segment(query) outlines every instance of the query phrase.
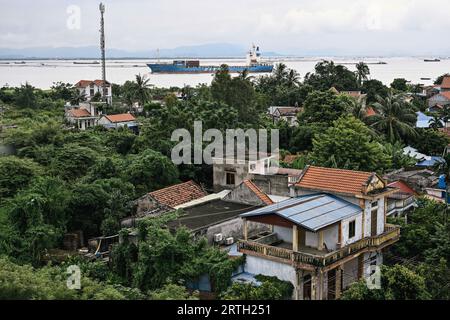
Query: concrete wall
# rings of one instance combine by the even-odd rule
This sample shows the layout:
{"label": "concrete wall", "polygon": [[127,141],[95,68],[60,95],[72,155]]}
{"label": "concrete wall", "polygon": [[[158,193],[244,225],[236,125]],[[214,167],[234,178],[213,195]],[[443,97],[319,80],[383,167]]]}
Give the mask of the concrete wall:
{"label": "concrete wall", "polygon": [[237,203],[241,203],[250,205],[255,206],[266,206],[266,204],[258,197],[256,195],[253,191],[249,189],[246,185],[241,183],[241,184],[225,196],[223,200]]}
{"label": "concrete wall", "polygon": [[289,243],[292,243],[293,239],[293,230],[290,228],[282,227],[278,226],[274,226],[273,229],[274,233],[277,233],[278,240],[279,239]]}
{"label": "concrete wall", "polygon": [[377,235],[384,233],[385,225],[385,206],[386,204],[384,199],[381,199],[378,204],[377,219]]}
{"label": "concrete wall", "polygon": [[337,244],[339,241],[339,225],[335,225],[328,228],[323,231],[324,243],[326,244],[326,248],[329,250],[334,250],[337,248]]}
{"label": "concrete wall", "polygon": [[370,237],[371,235],[371,201],[367,200],[365,200],[364,219],[364,237]]}
{"label": "concrete wall", "polygon": [[263,191],[267,194],[280,196],[289,197],[290,195],[288,183],[288,175],[252,175],[251,178],[254,183]]}
{"label": "concrete wall", "polygon": [[[243,181],[249,179],[250,175],[248,172],[248,164],[243,163],[233,164],[234,165],[228,164],[222,164],[214,163],[213,168],[213,183],[214,191],[217,192],[226,189],[231,189],[238,185]],[[230,172],[235,174],[235,185],[226,185],[226,172]]]}
{"label": "concrete wall", "polygon": [[307,231],[305,233],[305,246],[310,247],[317,248],[319,244],[319,237],[318,233],[315,233]]}
{"label": "concrete wall", "polygon": [[358,258],[349,261],[343,265],[343,288],[347,288],[349,285],[358,280]]}
{"label": "concrete wall", "polygon": [[[243,238],[243,221],[241,217],[236,217],[236,218],[225,221],[197,231],[194,233],[199,236],[205,236],[210,244],[214,243],[213,242],[214,234],[222,233],[224,240],[229,237],[233,237],[235,241]],[[270,231],[267,225],[254,222],[248,221],[248,231],[249,235],[258,233],[264,231]]]}
{"label": "concrete wall", "polygon": [[[252,180],[261,190],[267,194],[289,197],[290,195],[288,184],[288,175],[269,175],[253,174],[249,173],[249,168],[248,163],[226,164],[222,164],[214,163],[213,168],[213,183],[214,191],[217,192],[227,189],[232,189],[241,183],[245,180]],[[226,185],[226,172],[234,173],[235,177],[235,185]]]}
{"label": "concrete wall", "polygon": [[245,267],[245,271],[254,275],[260,274],[268,276],[274,276],[282,280],[291,282],[295,288],[296,284],[296,272],[294,268],[290,265],[272,261],[267,259],[263,259],[258,257],[247,255],[246,260]]}
{"label": "concrete wall", "polygon": [[[358,215],[342,220],[342,242],[344,246],[353,243],[362,239],[362,213],[358,214]],[[355,236],[351,238],[349,238],[349,224],[353,221],[355,221]]]}

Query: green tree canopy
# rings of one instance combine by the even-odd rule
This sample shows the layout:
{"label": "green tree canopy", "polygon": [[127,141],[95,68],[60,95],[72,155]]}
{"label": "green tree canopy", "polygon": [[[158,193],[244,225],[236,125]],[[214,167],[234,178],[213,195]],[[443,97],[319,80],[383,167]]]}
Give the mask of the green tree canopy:
{"label": "green tree canopy", "polygon": [[311,155],[311,159],[314,164],[327,167],[335,167],[345,169],[368,171],[380,171],[390,166],[390,160],[381,144],[373,140],[371,131],[360,121],[351,116],[346,116],[335,121],[333,126],[328,128],[324,133],[320,133],[315,136],[313,140],[313,151]]}
{"label": "green tree canopy", "polygon": [[316,90],[326,91],[333,87],[340,91],[348,91],[357,90],[359,86],[358,82],[357,77],[354,73],[349,70],[344,66],[340,65],[336,65],[333,61],[324,61],[316,64],[314,73],[307,73],[305,77],[304,83],[312,86]]}
{"label": "green tree canopy", "polygon": [[19,190],[27,187],[32,179],[37,176],[43,173],[42,168],[37,164],[31,160],[27,159],[21,159],[15,156],[9,156],[5,157],[0,157],[0,199],[7,197],[12,197]]}
{"label": "green tree canopy", "polygon": [[328,126],[332,124],[332,122],[336,120],[343,115],[347,114],[350,110],[350,100],[351,98],[345,95],[338,95],[328,90],[326,91],[314,91],[309,94],[304,104],[304,111],[298,115],[300,124],[309,123],[320,123],[324,126]]}

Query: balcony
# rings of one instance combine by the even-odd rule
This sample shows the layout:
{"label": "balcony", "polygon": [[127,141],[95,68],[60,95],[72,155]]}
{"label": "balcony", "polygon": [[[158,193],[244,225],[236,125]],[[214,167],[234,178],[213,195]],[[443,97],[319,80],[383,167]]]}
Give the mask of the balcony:
{"label": "balcony", "polygon": [[387,209],[387,215],[389,216],[397,212],[401,213],[411,208],[416,206],[415,198],[412,196],[405,197],[398,196],[400,197],[393,198],[388,200]]}
{"label": "balcony", "polygon": [[298,251],[294,251],[289,248],[286,248],[286,244],[274,242],[276,238],[276,234],[270,234],[257,239],[250,239],[247,241],[238,241],[238,251],[250,255],[263,257],[281,262],[290,264],[296,267],[308,270],[312,270],[316,267],[328,267],[332,265],[336,262],[356,254],[375,249],[381,249],[397,241],[400,236],[400,227],[394,225],[386,224],[385,232],[379,235],[362,239],[358,241],[329,253],[325,251],[320,251],[312,248],[302,247],[298,248]]}

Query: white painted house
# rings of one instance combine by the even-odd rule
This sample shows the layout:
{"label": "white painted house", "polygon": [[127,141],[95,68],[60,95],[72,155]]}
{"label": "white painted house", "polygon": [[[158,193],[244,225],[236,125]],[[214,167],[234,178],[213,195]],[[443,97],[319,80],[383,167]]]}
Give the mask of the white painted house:
{"label": "white painted house", "polygon": [[85,130],[96,125],[99,118],[98,110],[94,103],[81,103],[77,106],[73,106],[69,109],[65,111],[65,118],[67,122],[72,125],[76,128],[81,130]]}
{"label": "white painted house", "polygon": [[105,98],[107,103],[110,104],[112,103],[112,88],[111,84],[107,81],[103,83],[103,80],[81,80],[74,85],[79,91],[79,93],[85,95],[87,101],[91,101],[92,98],[98,93]]}
{"label": "white painted house", "polygon": [[[244,220],[244,239],[238,243],[238,251],[246,255],[245,272],[256,275],[261,274],[278,278],[292,283],[294,287],[294,298],[302,300],[318,300],[339,298],[342,291],[358,279],[369,278],[377,271],[383,260],[382,250],[399,240],[400,227],[386,224],[387,197],[398,190],[387,187],[386,182],[374,173],[314,167],[307,167],[299,181],[292,188],[293,198],[240,215]],[[246,230],[246,223],[256,223],[269,225],[273,233],[261,235],[249,234]]]}

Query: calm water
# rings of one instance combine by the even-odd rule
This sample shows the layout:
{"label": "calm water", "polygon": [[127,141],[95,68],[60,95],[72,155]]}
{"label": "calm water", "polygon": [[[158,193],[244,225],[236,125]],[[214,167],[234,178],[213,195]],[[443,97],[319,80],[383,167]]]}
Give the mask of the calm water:
{"label": "calm water", "polygon": [[[415,83],[431,84],[435,78],[442,74],[450,71],[450,59],[444,59],[436,63],[424,62],[423,58],[407,57],[400,58],[309,58],[287,59],[271,59],[272,63],[282,62],[299,72],[302,77],[308,72],[313,71],[316,63],[323,59],[331,59],[338,63],[344,64],[351,70],[355,70],[355,63],[362,60],[369,64],[372,78],[380,80],[388,85],[396,78],[405,78]],[[45,89],[50,87],[52,83],[58,81],[74,83],[82,79],[101,79],[101,65],[78,65],[68,60],[46,60],[36,61],[28,61],[24,64],[17,64],[18,61],[0,61],[0,86],[7,84],[11,86],[17,86],[23,83],[28,82],[37,87]],[[156,60],[108,60],[107,65],[107,80],[121,84],[128,80],[132,80],[137,73],[149,75],[151,84],[162,87],[179,86],[189,85],[194,86],[200,83],[211,83],[212,75],[206,74],[150,74],[146,64]],[[245,60],[234,59],[230,60],[217,60],[210,59],[201,61],[201,65],[219,65],[223,63],[241,65],[245,64]],[[380,61],[388,63],[386,65],[372,64]],[[430,78],[433,80],[421,80],[421,78]],[[168,62],[168,60],[161,60],[161,62]]]}

